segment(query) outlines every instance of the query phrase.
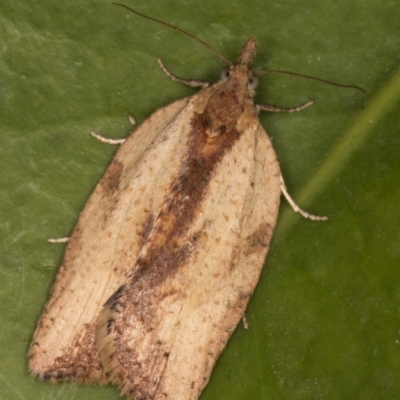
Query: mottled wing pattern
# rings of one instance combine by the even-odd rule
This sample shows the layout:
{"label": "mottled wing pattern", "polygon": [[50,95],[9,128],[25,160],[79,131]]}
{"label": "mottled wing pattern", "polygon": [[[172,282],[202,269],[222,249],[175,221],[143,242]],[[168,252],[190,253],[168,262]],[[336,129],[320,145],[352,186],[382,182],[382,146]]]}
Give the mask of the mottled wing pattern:
{"label": "mottled wing pattern", "polygon": [[164,399],[183,400],[196,399],[207,382],[216,360],[242,316],[259,277],[277,216],[280,194],[279,166],[269,138],[259,123],[253,105],[249,101],[236,129],[213,138],[206,136],[201,106],[195,95],[191,101],[195,108],[181,139],[188,147],[177,171],[177,175],[166,192],[160,214],[148,214],[150,222],[147,236],[131,274],[107,303],[99,318],[97,341],[101,361],[109,380],[119,385],[124,393],[135,399]]}
{"label": "mottled wing pattern", "polygon": [[152,221],[159,213],[164,201],[164,197],[175,175],[186,147],[181,140],[180,130],[184,129],[177,121],[191,111],[187,107],[189,99],[185,98],[157,111],[140,126],[123,144],[89,199],[70,238],[63,261],[51,291],[51,296],[39,321],[29,353],[31,372],[41,378],[53,381],[69,379],[80,382],[98,381],[105,384],[106,379],[99,361],[98,353],[94,345],[98,314],[107,300],[121,285],[133,271],[139,252],[151,229]]}

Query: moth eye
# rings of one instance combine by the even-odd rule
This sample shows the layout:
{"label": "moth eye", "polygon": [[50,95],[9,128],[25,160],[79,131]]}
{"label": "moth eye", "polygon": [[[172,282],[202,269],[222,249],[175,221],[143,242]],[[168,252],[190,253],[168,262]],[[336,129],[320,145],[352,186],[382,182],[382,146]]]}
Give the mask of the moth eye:
{"label": "moth eye", "polygon": [[230,76],[230,72],[229,67],[225,67],[221,72],[220,79],[224,82],[226,82],[228,80]]}
{"label": "moth eye", "polygon": [[247,88],[251,90],[254,90],[258,85],[258,77],[255,75],[253,75],[249,77],[247,84]]}

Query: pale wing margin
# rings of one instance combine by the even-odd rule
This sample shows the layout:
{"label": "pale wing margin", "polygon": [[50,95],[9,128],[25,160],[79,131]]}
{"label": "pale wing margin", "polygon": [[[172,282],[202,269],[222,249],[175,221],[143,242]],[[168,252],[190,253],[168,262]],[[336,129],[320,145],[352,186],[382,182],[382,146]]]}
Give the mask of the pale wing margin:
{"label": "pale wing margin", "polygon": [[270,141],[257,119],[253,118],[251,125],[216,167],[205,198],[186,238],[186,243],[192,246],[189,259],[167,278],[161,282],[157,282],[149,289],[136,280],[134,276],[130,277],[100,315],[98,339],[100,354],[111,382],[119,385],[124,393],[131,398],[150,399],[196,400],[208,381],[213,365],[242,316],[259,278],[277,216],[280,196],[279,167]]}
{"label": "pale wing margin", "polygon": [[51,296],[39,321],[29,353],[31,374],[53,381],[69,379],[80,382],[106,381],[94,344],[97,316],[106,301],[126,279],[131,272],[139,251],[151,225],[150,215],[158,215],[165,192],[174,178],[181,156],[186,150],[180,136],[181,118],[185,119],[191,111],[188,97],[158,110],[141,125],[123,144],[89,199],[70,238],[62,263],[51,291]]}

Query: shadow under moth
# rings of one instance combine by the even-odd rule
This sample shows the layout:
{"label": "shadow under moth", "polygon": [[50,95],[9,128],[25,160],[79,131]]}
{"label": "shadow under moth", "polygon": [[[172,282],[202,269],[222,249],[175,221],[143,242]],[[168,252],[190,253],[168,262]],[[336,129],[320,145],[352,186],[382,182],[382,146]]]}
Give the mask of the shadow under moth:
{"label": "shadow under moth", "polygon": [[[256,37],[250,37],[241,50],[236,63],[231,63],[213,49],[228,65],[222,72],[220,81],[211,86],[201,81],[186,81],[173,77],[159,60],[163,71],[173,79],[202,89],[197,94],[177,101],[156,111],[125,140],[86,204],[69,239],[62,263],[52,288],[50,298],[39,321],[29,352],[29,366],[32,374],[53,383],[65,380],[81,383],[116,384],[128,398],[139,400],[196,400],[209,379],[214,364],[242,317],[259,278],[276,222],[282,192],[295,210],[312,219],[323,219],[300,210],[287,193],[274,149],[258,118],[258,110],[298,112],[312,102],[289,110],[268,105],[254,106],[253,101],[258,74],[269,71],[252,71],[251,67],[256,51]],[[171,27],[166,23],[130,10],[139,15]]]}

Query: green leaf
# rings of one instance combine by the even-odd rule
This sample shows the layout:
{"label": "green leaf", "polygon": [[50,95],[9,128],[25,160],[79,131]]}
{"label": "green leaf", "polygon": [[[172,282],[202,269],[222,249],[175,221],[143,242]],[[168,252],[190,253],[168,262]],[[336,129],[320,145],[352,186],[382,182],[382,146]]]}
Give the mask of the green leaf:
{"label": "green leaf", "polygon": [[[149,15],[177,25],[206,41],[232,61],[249,35],[256,34],[260,43],[254,68],[288,70],[363,87],[367,94],[286,76],[262,76],[256,101],[288,107],[313,99],[315,105],[298,114],[261,114],[260,118],[273,141],[290,194],[307,211],[329,216],[329,222],[313,222],[300,217],[282,200],[281,213],[261,280],[248,308],[249,331],[239,326],[217,363],[201,399],[302,399],[397,399],[400,392],[400,246],[400,170],[399,143],[400,87],[398,23],[400,12],[397,1],[366,0],[362,2],[337,1],[332,4],[315,0],[303,1],[267,2],[150,0],[144,4],[130,0],[127,4]],[[196,91],[167,80],[154,59],[161,56],[168,68],[178,76],[216,81],[223,66],[220,59],[193,41],[166,28],[141,19],[105,1],[45,2],[13,2],[6,0],[0,4],[0,116],[2,124],[0,148],[0,280],[0,386],[3,399],[120,399],[115,387],[77,386],[67,383],[54,386],[30,377],[26,357],[34,330],[60,262],[64,245],[48,245],[47,238],[69,235],[87,199],[116,150],[89,137],[90,130],[112,137],[125,137],[131,129],[126,116],[132,113],[140,123],[159,107]]]}

